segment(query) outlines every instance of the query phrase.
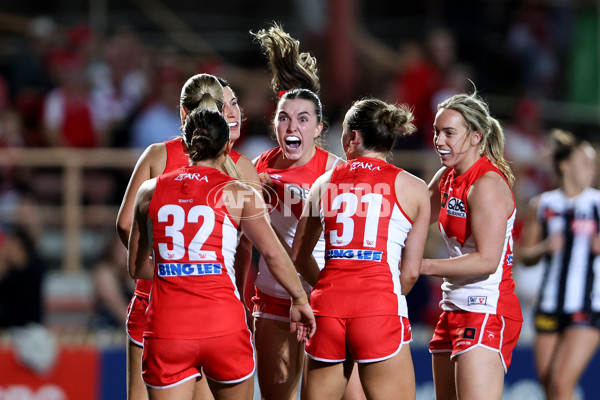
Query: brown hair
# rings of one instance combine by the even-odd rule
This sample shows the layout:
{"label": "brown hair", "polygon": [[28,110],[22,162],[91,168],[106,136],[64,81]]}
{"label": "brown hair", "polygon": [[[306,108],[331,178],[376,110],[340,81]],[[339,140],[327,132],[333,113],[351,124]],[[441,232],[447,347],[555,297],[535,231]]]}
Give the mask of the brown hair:
{"label": "brown hair", "polygon": [[352,105],[346,115],[345,121],[349,130],[359,130],[362,134],[364,148],[387,152],[392,150],[397,137],[412,134],[416,129],[413,124],[414,118],[408,106],[405,104],[396,105],[387,103],[379,99],[371,98],[356,101]]}
{"label": "brown hair", "polygon": [[227,122],[221,113],[217,111],[198,108],[189,113],[186,119],[183,131],[188,147],[190,160],[194,163],[199,161],[216,158],[222,153],[225,146],[229,139],[229,128]]}
{"label": "brown hair", "polygon": [[268,57],[269,65],[273,75],[271,83],[274,93],[278,95],[280,92],[295,89],[307,89],[318,95],[320,91],[320,81],[318,76],[317,63],[316,58],[307,52],[299,53],[300,42],[286,33],[280,25],[274,23],[270,28],[260,30],[256,33],[250,32],[261,45],[262,51]]}

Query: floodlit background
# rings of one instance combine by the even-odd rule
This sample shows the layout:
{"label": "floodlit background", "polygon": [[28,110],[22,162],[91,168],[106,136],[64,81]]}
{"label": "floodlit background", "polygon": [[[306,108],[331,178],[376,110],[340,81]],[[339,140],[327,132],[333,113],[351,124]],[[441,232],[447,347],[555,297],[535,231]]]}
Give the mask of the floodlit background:
{"label": "floodlit background", "polygon": [[[392,161],[428,181],[440,165],[431,145],[433,118],[437,104],[454,93],[477,90],[504,125],[507,155],[518,178],[514,189],[519,209],[524,211],[528,198],[555,185],[548,159],[548,130],[555,127],[570,130],[597,146],[600,141],[600,8],[595,0],[426,0],[422,1],[340,0],[173,2],[158,0],[24,1],[0,1],[0,327],[0,400],[19,394],[25,399],[124,399],[125,310],[133,289],[125,268],[125,250],[117,239],[114,226],[117,210],[136,159],[147,145],[179,135],[178,97],[183,82],[194,73],[206,72],[228,79],[237,94],[246,117],[237,150],[251,158],[276,145],[270,138],[270,123],[275,103],[265,60],[249,33],[278,22],[318,59],[325,115],[329,123],[328,150],[340,155],[341,119],[353,100],[370,95],[413,106],[419,133],[399,142]],[[514,274],[526,319],[515,362],[507,377],[505,398],[542,398],[533,373],[531,313],[542,271],[515,265]],[[413,346],[419,400],[432,398],[430,357],[425,348],[438,315],[439,281],[422,277],[408,298],[415,339]],[[600,362],[597,355],[582,382],[581,398],[593,398]],[[437,230],[432,228],[426,255],[443,258]],[[34,322],[26,331],[13,328]],[[515,233],[518,243],[521,220]]]}

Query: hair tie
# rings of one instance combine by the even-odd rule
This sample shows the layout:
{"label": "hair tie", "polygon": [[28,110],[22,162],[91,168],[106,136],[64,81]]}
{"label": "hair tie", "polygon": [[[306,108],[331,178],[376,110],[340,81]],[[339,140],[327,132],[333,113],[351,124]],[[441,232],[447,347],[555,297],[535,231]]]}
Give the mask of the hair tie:
{"label": "hair tie", "polygon": [[290,90],[281,90],[283,91],[279,91],[278,96],[280,98],[288,92]]}

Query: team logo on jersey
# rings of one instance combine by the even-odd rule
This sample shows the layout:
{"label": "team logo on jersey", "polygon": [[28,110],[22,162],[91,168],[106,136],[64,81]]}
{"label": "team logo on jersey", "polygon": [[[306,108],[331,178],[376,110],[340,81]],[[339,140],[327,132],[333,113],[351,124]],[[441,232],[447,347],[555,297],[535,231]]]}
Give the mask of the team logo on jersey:
{"label": "team logo on jersey", "polygon": [[371,171],[379,171],[381,170],[380,166],[375,166],[374,167],[372,163],[358,161],[354,162],[350,165],[350,171],[354,170],[358,168],[367,169]]}
{"label": "team logo on jersey", "polygon": [[381,261],[383,252],[381,251],[364,250],[342,249],[334,249],[332,250],[327,250],[325,256],[325,260],[335,259],[354,260],[362,260],[377,261]]}
{"label": "team logo on jersey", "polygon": [[592,219],[581,218],[577,218],[572,221],[571,228],[572,232],[576,235],[583,235],[592,236],[597,233],[597,226],[596,221]]}
{"label": "team logo on jersey", "polygon": [[302,187],[297,185],[291,184],[285,184],[284,187],[287,193],[289,193],[291,197],[291,199],[299,199],[303,201],[305,201],[311,188],[307,187]]}
{"label": "team logo on jersey", "polygon": [[487,303],[487,296],[468,296],[468,305],[486,305]]}
{"label": "team logo on jersey", "polygon": [[212,275],[217,275],[222,273],[222,265],[218,263],[204,263],[200,264],[184,263],[159,263],[157,266],[158,270],[157,272],[159,277],[195,276]]}
{"label": "team logo on jersey", "polygon": [[449,194],[444,192],[441,201],[441,207],[443,210],[446,206]]}
{"label": "team logo on jersey", "polygon": [[448,199],[447,206],[446,205],[447,213],[448,215],[457,217],[462,218],[466,218],[466,214],[464,202],[458,198],[452,197]]}

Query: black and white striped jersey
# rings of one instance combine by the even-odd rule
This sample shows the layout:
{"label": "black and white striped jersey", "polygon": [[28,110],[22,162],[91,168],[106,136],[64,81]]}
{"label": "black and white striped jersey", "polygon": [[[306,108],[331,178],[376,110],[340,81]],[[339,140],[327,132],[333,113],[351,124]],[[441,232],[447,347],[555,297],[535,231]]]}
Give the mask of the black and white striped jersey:
{"label": "black and white striped jersey", "polygon": [[589,188],[574,198],[568,198],[561,189],[546,192],[541,195],[537,210],[537,216],[541,225],[543,238],[555,233],[564,233],[564,247],[554,254],[546,255],[542,260],[544,267],[544,274],[541,286],[538,307],[539,311],[546,313],[557,313],[596,312],[600,311],[600,257],[593,254],[591,247],[593,237],[599,234],[600,190]]}

